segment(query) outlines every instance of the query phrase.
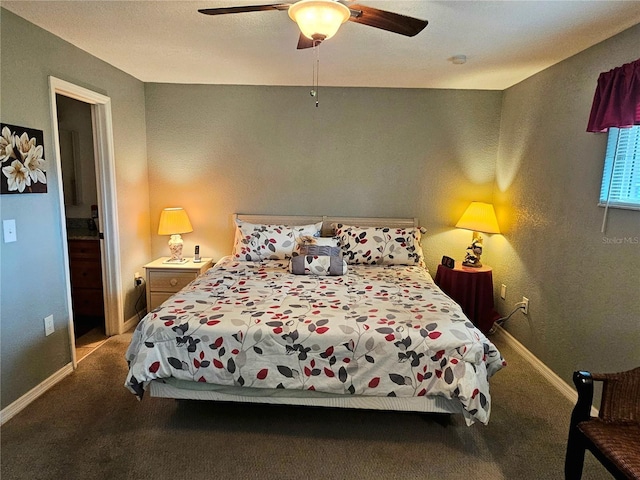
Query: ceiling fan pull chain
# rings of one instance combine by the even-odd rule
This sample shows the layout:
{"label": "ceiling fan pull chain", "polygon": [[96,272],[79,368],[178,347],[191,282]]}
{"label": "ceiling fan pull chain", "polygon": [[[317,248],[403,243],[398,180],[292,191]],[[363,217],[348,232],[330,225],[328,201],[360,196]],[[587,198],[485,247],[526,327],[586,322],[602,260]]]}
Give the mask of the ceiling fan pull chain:
{"label": "ceiling fan pull chain", "polygon": [[319,46],[318,44],[315,48],[316,52],[316,58],[315,79],[315,88],[316,94],[315,98],[316,100],[315,104],[316,108],[319,106],[319,67],[320,63],[319,54]]}
{"label": "ceiling fan pull chain", "polygon": [[316,55],[316,61],[313,67],[313,84],[311,92],[310,90],[310,95],[315,98],[315,106],[318,107],[319,105],[319,94],[318,90],[319,88],[318,84],[319,70],[319,46],[322,40],[314,39],[313,44],[313,49]]}
{"label": "ceiling fan pull chain", "polygon": [[[316,92],[315,88],[316,78],[316,67],[315,62],[312,67],[312,88],[310,91],[310,95],[313,97],[315,97],[317,92]],[[315,46],[314,49],[315,51]]]}

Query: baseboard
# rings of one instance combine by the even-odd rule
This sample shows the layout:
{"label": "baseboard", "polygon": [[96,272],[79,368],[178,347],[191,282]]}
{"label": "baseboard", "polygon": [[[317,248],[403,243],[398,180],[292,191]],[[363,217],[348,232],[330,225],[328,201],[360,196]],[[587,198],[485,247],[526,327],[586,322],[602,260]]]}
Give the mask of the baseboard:
{"label": "baseboard", "polygon": [[0,425],[2,425],[26,407],[44,393],[60,381],[73,372],[72,362],[67,364],[44,381],[32,389],[12,403],[0,411]]}
{"label": "baseboard", "polygon": [[[140,320],[140,319],[137,313],[136,314],[126,321],[121,325],[121,329],[118,333],[118,334],[122,334],[127,332],[132,329],[137,325]],[[146,309],[145,311],[143,316],[146,315]]]}
{"label": "baseboard", "polygon": [[[575,406],[578,396],[576,390],[568,384],[547,366],[514,337],[503,328],[498,325],[495,334],[501,336],[504,341],[519,354],[535,369],[546,379],[566,398]],[[598,416],[598,409],[592,406],[591,411],[591,416]]]}
{"label": "baseboard", "polygon": [[[0,411],[0,426],[22,410],[57,383],[74,371],[72,363],[69,363],[38,385],[9,405]],[[139,316],[136,314],[122,324],[120,334],[124,333],[134,328],[139,321]]]}

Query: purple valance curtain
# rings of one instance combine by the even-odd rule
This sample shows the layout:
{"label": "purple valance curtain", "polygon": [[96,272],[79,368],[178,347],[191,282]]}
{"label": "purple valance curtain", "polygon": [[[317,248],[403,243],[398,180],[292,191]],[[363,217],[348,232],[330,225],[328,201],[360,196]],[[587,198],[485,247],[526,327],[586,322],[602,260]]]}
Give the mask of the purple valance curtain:
{"label": "purple valance curtain", "polygon": [[600,74],[594,98],[587,129],[588,132],[607,132],[610,127],[622,128],[640,124],[640,59],[629,63]]}

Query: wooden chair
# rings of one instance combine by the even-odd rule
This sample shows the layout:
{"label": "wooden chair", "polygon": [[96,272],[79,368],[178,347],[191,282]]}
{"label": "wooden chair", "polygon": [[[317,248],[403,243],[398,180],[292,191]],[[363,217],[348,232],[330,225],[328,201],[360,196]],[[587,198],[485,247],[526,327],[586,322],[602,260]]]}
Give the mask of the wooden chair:
{"label": "wooden chair", "polygon": [[[640,367],[626,372],[607,374],[595,374],[580,371],[574,372],[573,380],[578,392],[578,400],[572,414],[568,438],[565,465],[565,480],[577,480],[581,479],[586,448],[589,449],[616,479],[640,479]],[[603,381],[602,399],[598,417],[590,417],[590,411],[593,399],[593,381]]]}

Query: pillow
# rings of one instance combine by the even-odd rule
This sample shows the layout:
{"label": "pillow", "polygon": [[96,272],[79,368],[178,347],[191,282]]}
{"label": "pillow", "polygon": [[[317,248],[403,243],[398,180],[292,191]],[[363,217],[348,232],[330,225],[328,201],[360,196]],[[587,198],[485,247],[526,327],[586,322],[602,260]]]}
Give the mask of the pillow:
{"label": "pillow", "polygon": [[[309,254],[309,247],[325,247],[325,250],[322,250],[322,253],[316,253],[314,254],[329,255],[334,255],[341,254],[341,251],[339,247],[338,239],[331,237],[300,236],[296,240],[296,246],[294,250],[293,255]],[[326,253],[328,252],[334,252],[332,253]]]}
{"label": "pillow", "polygon": [[333,224],[335,235],[338,239],[340,246],[348,264],[391,265],[417,265],[424,266],[424,258],[422,249],[420,244],[421,236],[426,231],[422,228],[415,227],[403,228],[379,227],[360,227],[341,224]]}
{"label": "pillow", "polygon": [[344,275],[347,271],[347,265],[343,258],[342,251],[337,247],[312,245],[306,245],[301,247],[300,252],[294,252],[289,267],[290,272],[299,275]]}
{"label": "pillow", "polygon": [[297,251],[293,251],[293,256],[304,255],[312,255],[333,256],[337,256],[341,258],[343,255],[341,249],[336,244],[335,246],[329,245],[300,245]]}
{"label": "pillow", "polygon": [[287,259],[291,257],[298,238],[304,236],[315,236],[320,234],[322,223],[298,226],[253,224],[236,219],[236,234],[233,255],[237,260],[249,261],[274,260]]}

